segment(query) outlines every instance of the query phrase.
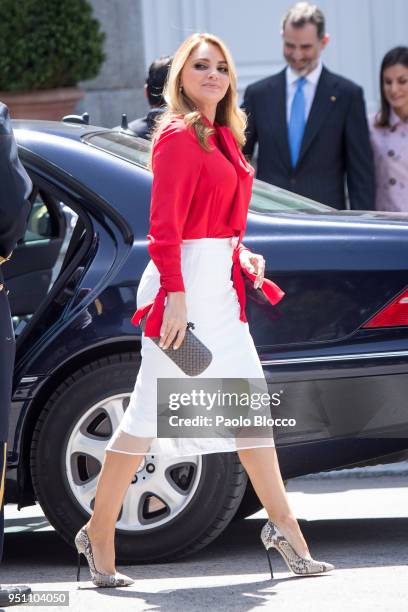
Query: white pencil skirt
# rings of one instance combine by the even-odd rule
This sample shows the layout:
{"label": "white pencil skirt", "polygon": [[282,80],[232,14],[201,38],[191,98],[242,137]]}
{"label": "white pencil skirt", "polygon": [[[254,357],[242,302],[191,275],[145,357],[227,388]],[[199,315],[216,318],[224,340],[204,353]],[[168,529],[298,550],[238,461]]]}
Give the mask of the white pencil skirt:
{"label": "white pencil skirt", "polygon": [[[203,373],[193,378],[219,378],[262,379],[267,389],[262,367],[247,323],[239,319],[240,307],[236,291],[231,280],[232,256],[235,243],[232,238],[202,238],[191,240],[184,240],[181,245],[181,266],[186,295],[187,319],[195,324],[193,333],[209,348],[213,356],[210,364]],[[157,437],[157,378],[192,378],[185,374],[151,339],[142,334],[141,363],[129,404],[122,419],[107,446],[107,450],[131,454],[156,454],[180,457],[217,452],[230,452],[245,448],[275,446],[271,428],[266,437],[255,436],[247,438],[241,437]],[[155,298],[160,286],[160,276],[157,268],[151,259],[143,273],[137,293],[137,308]]]}

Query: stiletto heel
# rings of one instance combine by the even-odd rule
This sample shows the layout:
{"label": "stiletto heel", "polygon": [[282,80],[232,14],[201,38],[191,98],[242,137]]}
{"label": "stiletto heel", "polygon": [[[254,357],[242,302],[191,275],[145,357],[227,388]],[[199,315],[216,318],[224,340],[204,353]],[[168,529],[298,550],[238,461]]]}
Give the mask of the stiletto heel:
{"label": "stiletto heel", "polygon": [[91,575],[92,581],[97,587],[111,587],[128,586],[134,583],[134,580],[123,574],[116,572],[113,574],[103,574],[96,569],[91,543],[85,525],[78,532],[75,537],[75,543],[78,553],[78,560],[77,581],[79,580],[80,572],[80,557],[82,553],[84,555],[88,563]]}
{"label": "stiletto heel", "polygon": [[78,553],[77,568],[77,582],[80,581],[80,577],[81,557],[81,553]]}
{"label": "stiletto heel", "polygon": [[302,557],[298,555],[291,545],[284,537],[273,522],[268,520],[261,530],[261,540],[266,550],[269,564],[271,571],[271,577],[273,578],[272,566],[269,554],[270,549],[274,548],[280,553],[289,569],[299,575],[307,575],[324,573],[334,569],[334,565],[329,563],[312,559]]}
{"label": "stiletto heel", "polygon": [[270,550],[266,549],[266,554],[268,561],[270,569],[271,575],[271,579],[273,579],[274,578],[273,573],[273,571],[270,556]]}

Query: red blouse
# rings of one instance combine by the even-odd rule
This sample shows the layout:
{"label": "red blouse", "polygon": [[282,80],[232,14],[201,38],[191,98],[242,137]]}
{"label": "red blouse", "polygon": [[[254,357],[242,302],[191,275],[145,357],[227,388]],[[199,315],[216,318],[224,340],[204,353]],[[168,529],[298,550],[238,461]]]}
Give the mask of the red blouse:
{"label": "red blouse", "polygon": [[[167,292],[185,291],[181,270],[181,254],[180,245],[183,239],[239,237],[233,253],[233,282],[240,304],[240,320],[246,322],[245,309],[245,288],[242,271],[253,281],[257,276],[240,267],[239,256],[242,249],[247,249],[240,242],[245,231],[254,173],[254,169],[247,163],[236,142],[234,135],[228,127],[205,122],[216,131],[208,138],[212,149],[209,153],[201,147],[193,129],[186,126],[182,117],[172,120],[153,144],[152,161],[153,179],[152,186],[148,251],[160,274],[160,288],[154,300],[140,307],[131,319],[136,326],[147,311],[151,310],[146,321],[145,333],[146,337],[159,337]],[[277,304],[285,293],[268,279],[264,279],[261,289],[272,304]]]}

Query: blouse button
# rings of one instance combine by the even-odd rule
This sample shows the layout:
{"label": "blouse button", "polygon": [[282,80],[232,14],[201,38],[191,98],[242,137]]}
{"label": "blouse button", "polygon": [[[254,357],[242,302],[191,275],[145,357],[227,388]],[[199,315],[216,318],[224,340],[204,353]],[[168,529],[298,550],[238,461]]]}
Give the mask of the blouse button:
{"label": "blouse button", "polygon": [[391,185],[395,185],[396,183],[396,179],[394,178],[390,178],[389,180],[389,184]]}
{"label": "blouse button", "polygon": [[393,150],[389,150],[387,154],[388,154],[389,157],[393,157],[395,155],[395,151]]}

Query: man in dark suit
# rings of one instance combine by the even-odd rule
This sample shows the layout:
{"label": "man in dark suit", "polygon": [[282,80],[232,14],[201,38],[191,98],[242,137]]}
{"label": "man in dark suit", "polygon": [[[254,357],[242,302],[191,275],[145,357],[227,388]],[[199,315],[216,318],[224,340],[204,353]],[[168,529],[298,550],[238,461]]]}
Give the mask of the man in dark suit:
{"label": "man in dark suit", "polygon": [[[19,159],[7,107],[0,102],[0,264],[8,260],[17,242],[24,234],[27,221],[31,206],[28,199],[32,189],[32,184]],[[6,466],[9,417],[15,350],[15,341],[6,289],[0,265],[0,563],[3,555],[4,523],[4,494]],[[12,596],[30,593],[30,588],[25,586],[0,586],[0,607],[12,605]]]}
{"label": "man in dark suit", "polygon": [[171,64],[172,57],[168,56],[162,56],[150,65],[144,88],[144,92],[149,102],[150,109],[146,116],[136,119],[128,124],[128,128],[132,130],[139,137],[149,140],[152,132],[155,126],[156,120],[165,110],[165,101],[163,97],[163,90]]}
{"label": "man in dark suit", "polygon": [[369,210],[374,208],[375,187],[373,157],[370,142],[362,88],[350,81],[329,71],[322,65],[320,56],[330,37],[325,32],[324,14],[316,7],[302,1],[290,9],[282,21],[283,52],[288,66],[283,71],[248,86],[244,95],[243,107],[248,115],[247,141],[244,150],[245,155],[251,158],[258,142],[257,178],[339,209],[346,208],[345,183],[346,178],[351,209]]}

